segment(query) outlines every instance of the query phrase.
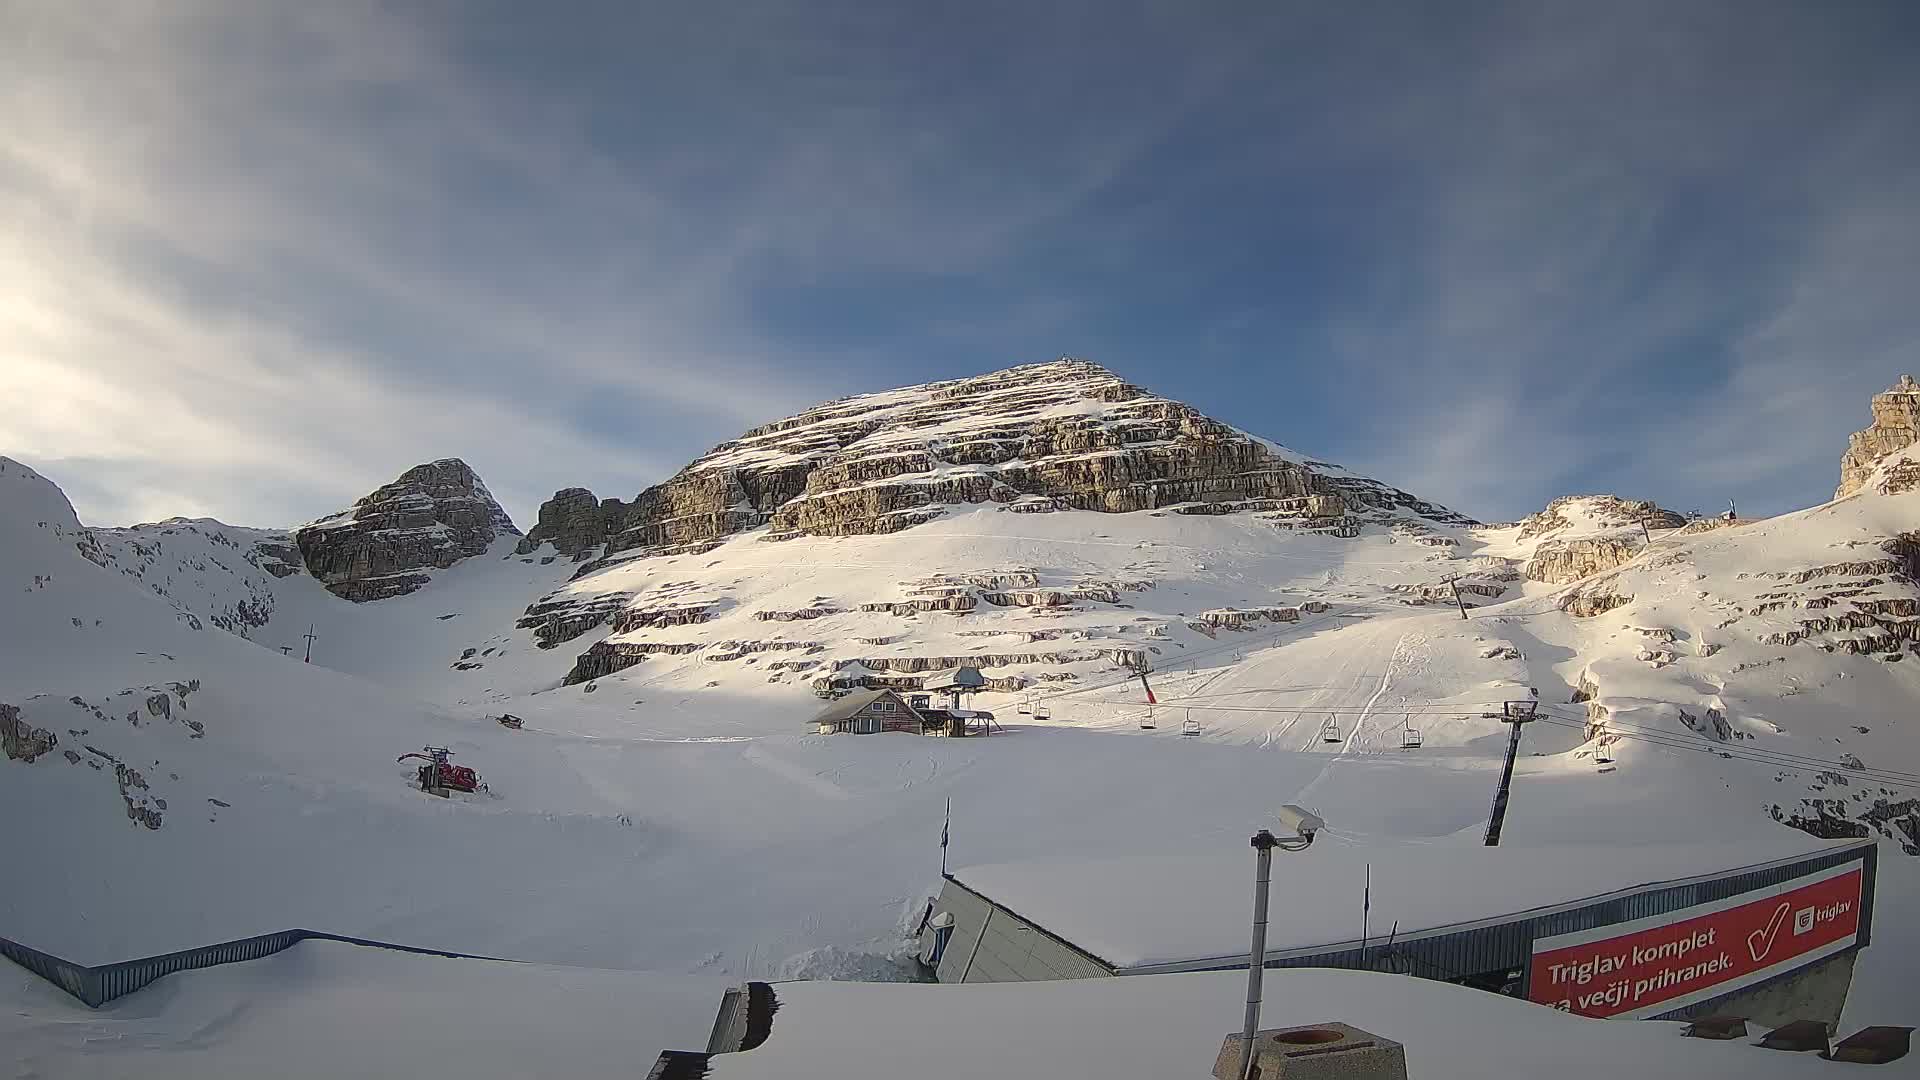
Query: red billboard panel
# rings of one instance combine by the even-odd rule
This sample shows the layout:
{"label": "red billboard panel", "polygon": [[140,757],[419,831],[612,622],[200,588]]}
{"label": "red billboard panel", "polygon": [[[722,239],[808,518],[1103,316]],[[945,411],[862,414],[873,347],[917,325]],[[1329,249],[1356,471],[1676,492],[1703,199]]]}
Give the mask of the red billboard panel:
{"label": "red billboard panel", "polygon": [[1739,989],[1839,952],[1855,942],[1860,926],[1864,865],[1859,860],[1773,886],[1649,918],[1535,940],[1527,985],[1529,999],[1585,1016],[1639,1018],[1657,1015]]}

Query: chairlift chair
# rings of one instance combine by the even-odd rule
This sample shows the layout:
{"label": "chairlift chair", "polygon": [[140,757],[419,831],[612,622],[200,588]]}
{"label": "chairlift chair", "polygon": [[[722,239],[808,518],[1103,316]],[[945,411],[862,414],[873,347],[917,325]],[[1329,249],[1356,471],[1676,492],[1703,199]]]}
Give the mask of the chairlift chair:
{"label": "chairlift chair", "polygon": [[1594,759],[1597,767],[1597,771],[1603,773],[1614,771],[1614,759],[1605,743],[1596,748]]}
{"label": "chairlift chair", "polygon": [[1157,726],[1153,708],[1149,707],[1139,722],[1139,727],[1143,730],[1154,730]]}
{"label": "chairlift chair", "polygon": [[1403,735],[1401,748],[1405,750],[1420,749],[1423,743],[1422,731],[1411,727],[1411,714],[1403,714]]}
{"label": "chairlift chair", "polygon": [[1336,719],[1331,714],[1323,726],[1321,734],[1323,742],[1336,743],[1342,741],[1343,736]]}
{"label": "chairlift chair", "polygon": [[1026,695],[1017,706],[1017,713],[1023,715],[1031,715],[1032,711],[1032,695]]}
{"label": "chairlift chair", "polygon": [[1030,715],[1036,720],[1050,720],[1050,708],[1042,704],[1037,704],[1032,707]]}
{"label": "chairlift chair", "polygon": [[1192,719],[1189,713],[1183,722],[1181,732],[1182,736],[1195,737],[1201,735],[1201,726],[1199,721]]}

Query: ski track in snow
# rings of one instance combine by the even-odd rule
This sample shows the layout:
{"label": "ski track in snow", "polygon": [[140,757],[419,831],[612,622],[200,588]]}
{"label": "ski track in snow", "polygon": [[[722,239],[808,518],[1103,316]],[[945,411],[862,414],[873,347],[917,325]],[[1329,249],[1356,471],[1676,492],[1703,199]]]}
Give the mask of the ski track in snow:
{"label": "ski track in snow", "polygon": [[1312,794],[1333,772],[1340,764],[1342,759],[1352,751],[1364,725],[1378,703],[1391,687],[1394,664],[1411,633],[1403,632],[1397,637],[1383,669],[1377,677],[1378,685],[1363,707],[1359,715],[1352,720],[1352,726],[1339,751],[1320,773],[1297,794],[1300,801],[1309,800]]}

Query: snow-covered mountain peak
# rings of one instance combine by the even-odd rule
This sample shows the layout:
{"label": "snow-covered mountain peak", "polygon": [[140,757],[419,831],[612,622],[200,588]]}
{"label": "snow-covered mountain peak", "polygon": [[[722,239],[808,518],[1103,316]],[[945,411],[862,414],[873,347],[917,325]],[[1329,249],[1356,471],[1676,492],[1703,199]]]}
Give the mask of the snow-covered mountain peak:
{"label": "snow-covered mountain peak", "polygon": [[11,457],[0,456],[0,482],[7,482],[5,498],[10,522],[27,524],[37,528],[42,521],[62,528],[77,529],[81,528],[77,515],[68,499],[58,486],[27,465]]}
{"label": "snow-covered mountain peak", "polygon": [[423,571],[448,568],[460,560],[485,552],[499,535],[519,535],[519,531],[477,475],[463,460],[447,458],[413,467],[348,508],[295,529],[292,535],[308,570],[338,596],[355,601],[376,600],[412,592],[431,579]]}
{"label": "snow-covered mountain peak", "polygon": [[717,447],[630,502],[592,501],[584,489],[565,489],[544,507],[528,543],[548,541],[574,557],[603,544],[606,553],[678,551],[765,526],[772,537],[886,534],[924,524],[959,506],[990,504],[1017,512],[1086,511],[1116,513],[1152,510],[1194,515],[1242,511],[1284,514],[1331,529],[1351,528],[1350,521],[1406,517],[1461,524],[1470,519],[1370,479],[1309,462],[1285,447],[1208,418],[1189,405],[1152,394],[1095,364],[1071,358],[839,399],[753,429]]}
{"label": "snow-covered mountain peak", "polygon": [[69,499],[55,483],[16,459],[0,456],[0,553],[37,551],[43,553],[54,547],[69,547],[97,565],[105,561],[97,537],[81,524]]}

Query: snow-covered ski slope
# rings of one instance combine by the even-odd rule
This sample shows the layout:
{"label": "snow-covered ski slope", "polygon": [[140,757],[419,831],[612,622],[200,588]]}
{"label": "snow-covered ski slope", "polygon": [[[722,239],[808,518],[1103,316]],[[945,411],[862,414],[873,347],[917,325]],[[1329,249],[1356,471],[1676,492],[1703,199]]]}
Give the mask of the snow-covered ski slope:
{"label": "snow-covered ski slope", "polygon": [[[1022,511],[961,503],[897,533],[769,539],[771,522],[728,534],[694,552],[518,553],[508,537],[407,595],[349,604],[278,555],[287,534],[198,521],[87,531],[52,482],[0,458],[0,703],[15,707],[0,768],[0,813],[12,822],[0,933],[83,962],[110,961],[295,925],[532,961],[713,976],[897,978],[893,955],[938,877],[940,832],[950,803],[955,865],[1244,849],[1245,835],[1288,801],[1313,805],[1332,823],[1325,843],[1477,845],[1506,743],[1502,703],[1538,701],[1541,720],[1526,728],[1504,843],[1518,848],[1584,846],[1634,881],[1633,846],[1655,840],[1765,845],[1788,826],[1865,829],[1883,838],[1881,911],[1920,899],[1920,862],[1902,854],[1906,801],[1920,796],[1914,548],[1920,495],[1888,482],[1795,515],[1716,528],[1623,518],[1618,500],[1573,500],[1530,522],[1484,527],[1376,513],[1339,536],[1244,513]],[[1011,731],[982,741],[811,735],[817,688],[937,670],[974,663],[1003,689],[980,697]],[[1920,954],[1920,933],[1883,918],[1861,967],[1849,1020],[1901,1022],[1900,976]],[[430,743],[481,771],[489,791],[443,801],[416,792],[396,756]],[[529,612],[556,599],[627,614],[562,641]],[[630,666],[566,682],[598,645],[644,647]],[[1545,581],[1526,576],[1545,545],[1557,561]],[[1150,712],[1134,669],[1144,661],[1159,702]],[[526,719],[519,732],[491,721],[507,710]]]}
{"label": "snow-covered ski slope", "polygon": [[[1071,730],[1035,729],[992,740],[823,739],[800,730],[816,700],[786,687],[783,700],[702,686],[637,707],[647,688],[568,689],[527,698],[528,729],[511,733],[470,709],[447,709],[192,622],[163,598],[82,556],[91,542],[54,486],[9,461],[6,565],[20,602],[8,605],[0,700],[16,706],[24,728],[55,740],[31,760],[6,761],[0,804],[10,819],[36,823],[9,842],[16,877],[0,902],[7,935],[82,962],[105,962],[295,925],[526,959],[729,975],[894,973],[884,957],[936,878],[940,824],[951,800],[955,856],[979,862],[1044,858],[1067,847],[1110,852],[1228,842],[1319,771],[1315,760],[1186,742],[1170,768],[1166,743]],[[489,793],[444,802],[414,791],[397,755],[429,743],[448,746],[489,781]],[[424,617],[443,580],[417,594]]]}

